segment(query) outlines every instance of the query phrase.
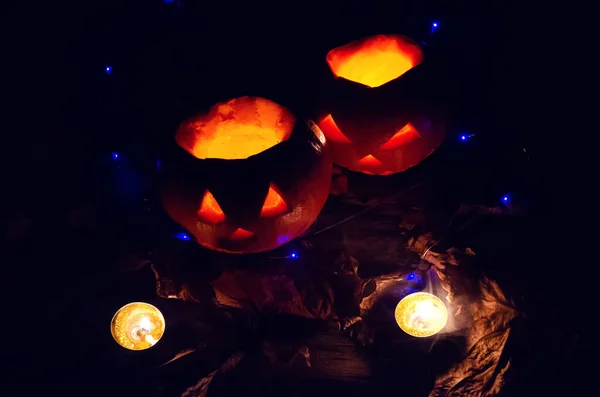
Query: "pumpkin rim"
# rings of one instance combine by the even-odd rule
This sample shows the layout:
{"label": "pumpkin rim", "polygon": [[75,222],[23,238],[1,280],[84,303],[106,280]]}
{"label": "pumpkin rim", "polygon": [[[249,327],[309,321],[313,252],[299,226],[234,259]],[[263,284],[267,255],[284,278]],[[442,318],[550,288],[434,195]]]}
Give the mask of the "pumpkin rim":
{"label": "pumpkin rim", "polygon": [[246,159],[270,149],[289,139],[293,133],[297,118],[285,107],[265,98],[249,96],[242,96],[217,103],[210,107],[207,112],[198,114],[183,122],[179,127],[176,133],[175,138],[176,144],[198,159],[211,159],[234,160]]}
{"label": "pumpkin rim", "polygon": [[397,34],[380,34],[356,40],[330,50],[325,57],[330,70],[337,78],[342,78],[372,88],[377,88],[397,79],[423,62],[424,54],[420,46],[412,39],[406,36]]}

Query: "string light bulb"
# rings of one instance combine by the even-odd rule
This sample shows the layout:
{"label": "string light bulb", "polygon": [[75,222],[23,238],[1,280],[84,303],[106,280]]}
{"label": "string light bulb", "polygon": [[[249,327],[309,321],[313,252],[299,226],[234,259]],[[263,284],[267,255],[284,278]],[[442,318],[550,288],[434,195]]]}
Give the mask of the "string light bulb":
{"label": "string light bulb", "polygon": [[447,322],[448,316],[447,310],[445,305],[439,298],[432,294],[424,292],[418,292],[405,296],[398,304],[395,311],[395,318],[397,323],[402,330],[408,334],[415,337],[428,337],[436,334],[444,328]]}
{"label": "string light bulb", "polygon": [[144,350],[153,346],[160,340],[164,333],[165,329],[165,321],[161,312],[154,306],[150,304],[142,302],[132,302],[120,308],[115,314],[111,322],[111,333],[115,341],[121,346],[130,350]]}
{"label": "string light bulb", "polygon": [[182,232],[175,234],[175,238],[181,240],[186,241],[190,241],[190,236],[187,234]]}
{"label": "string light bulb", "polygon": [[465,142],[469,140],[471,138],[475,136],[475,134],[469,134],[463,133],[459,135],[459,139],[461,142]]}

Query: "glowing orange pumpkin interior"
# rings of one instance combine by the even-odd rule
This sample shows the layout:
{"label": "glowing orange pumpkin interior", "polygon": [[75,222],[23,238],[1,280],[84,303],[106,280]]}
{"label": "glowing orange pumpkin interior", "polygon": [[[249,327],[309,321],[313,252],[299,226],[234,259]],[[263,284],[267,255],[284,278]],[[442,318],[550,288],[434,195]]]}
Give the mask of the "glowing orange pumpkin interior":
{"label": "glowing orange pumpkin interior", "polygon": [[[385,143],[379,148],[382,150],[394,150],[410,143],[421,137],[419,133],[413,125],[408,122],[404,127],[397,132]],[[330,113],[318,124],[329,141],[338,143],[353,144],[341,131]],[[364,158],[360,160],[371,165],[374,165],[371,159]]]}
{"label": "glowing orange pumpkin interior", "polygon": [[[197,213],[201,220],[207,223],[215,225],[224,221],[225,219],[225,215],[215,198],[209,190],[206,190],[201,203],[200,208]],[[287,205],[273,184],[270,185],[270,186],[261,211],[261,217],[270,217],[280,215],[285,213],[289,210]],[[242,232],[237,233],[239,236]],[[239,229],[245,232],[243,229]]]}
{"label": "glowing orange pumpkin interior", "polygon": [[374,167],[372,168],[381,167],[383,164],[379,160],[372,155],[367,155],[358,161],[358,165],[362,167]]}
{"label": "glowing orange pumpkin interior", "polygon": [[326,59],[332,72],[336,76],[374,88],[382,85],[399,77],[422,62],[423,54],[420,48],[408,38],[397,35],[378,35],[352,42],[328,52]]}
{"label": "glowing orange pumpkin interior", "polygon": [[217,224],[225,220],[225,215],[218,203],[210,191],[206,190],[198,212],[198,216],[203,220],[208,223],[213,224]]}
{"label": "glowing orange pumpkin interior", "polygon": [[202,159],[210,158],[227,159],[244,159],[262,152],[288,139],[292,132],[295,122],[295,117],[285,108],[269,100],[255,97],[241,97],[214,105],[207,114],[193,119],[189,123],[186,128],[182,128],[177,132],[176,140],[179,145],[197,158]]}
{"label": "glowing orange pumpkin interior", "polygon": [[331,114],[328,114],[319,124],[319,126],[328,140],[338,143],[343,143],[350,144],[352,143],[341,131],[335,122]]}
{"label": "glowing orange pumpkin interior", "polygon": [[412,142],[418,138],[420,138],[420,135],[416,129],[409,123],[408,123],[383,145],[381,146],[381,150],[394,150],[400,147]]}
{"label": "glowing orange pumpkin interior", "polygon": [[287,205],[281,196],[276,190],[272,184],[271,184],[263,206],[261,212],[261,216],[264,217],[276,216],[285,213],[288,209]]}
{"label": "glowing orange pumpkin interior", "polygon": [[244,229],[238,228],[230,235],[230,239],[233,241],[239,241],[248,239],[254,236],[254,233],[251,232]]}

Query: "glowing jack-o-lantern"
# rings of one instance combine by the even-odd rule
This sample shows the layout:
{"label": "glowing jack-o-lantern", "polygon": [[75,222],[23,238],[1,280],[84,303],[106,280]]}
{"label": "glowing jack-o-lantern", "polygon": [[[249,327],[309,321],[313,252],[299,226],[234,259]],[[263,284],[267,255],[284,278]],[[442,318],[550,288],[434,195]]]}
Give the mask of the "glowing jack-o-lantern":
{"label": "glowing jack-o-lantern", "polygon": [[195,116],[181,124],[175,137],[176,143],[161,165],[163,183],[162,196],[163,206],[171,218],[184,227],[204,246],[214,250],[235,253],[247,253],[271,250],[304,233],[316,219],[328,196],[332,166],[324,135],[314,123],[297,122],[294,116],[285,108],[269,100],[255,97],[241,97],[214,105],[207,113]]}
{"label": "glowing jack-o-lantern", "polygon": [[134,302],[126,305],[119,309],[115,314],[111,322],[111,332],[114,339],[119,345],[130,350],[144,350],[153,346],[160,340],[164,333],[165,329],[165,320],[161,312],[155,306],[142,302]]}
{"label": "glowing jack-o-lantern", "polygon": [[376,175],[388,175],[403,171],[419,163],[436,149],[442,142],[445,132],[443,116],[431,93],[433,87],[430,72],[419,44],[403,35],[378,35],[353,42],[331,50],[325,59],[334,78],[328,86],[318,123],[330,144],[334,162],[351,170]]}
{"label": "glowing jack-o-lantern", "polygon": [[431,336],[441,331],[446,325],[448,317],[447,309],[442,301],[434,295],[424,292],[419,292],[408,295],[401,300],[398,304],[395,311],[395,318],[400,328],[409,335],[417,337],[426,337]]}

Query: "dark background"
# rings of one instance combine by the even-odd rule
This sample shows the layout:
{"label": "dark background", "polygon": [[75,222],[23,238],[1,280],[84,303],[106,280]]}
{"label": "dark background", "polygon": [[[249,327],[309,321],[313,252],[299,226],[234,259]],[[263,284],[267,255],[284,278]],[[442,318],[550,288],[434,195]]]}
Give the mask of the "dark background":
{"label": "dark background", "polygon": [[[6,213],[22,210],[39,212],[45,216],[71,208],[85,196],[96,196],[100,183],[113,183],[104,167],[115,151],[137,172],[146,177],[154,172],[157,152],[170,138],[181,120],[219,101],[242,95],[264,96],[290,108],[299,118],[314,118],[323,80],[329,77],[324,58],[329,49],[370,34],[400,32],[426,42],[426,51],[445,82],[442,87],[428,87],[444,98],[451,114],[446,150],[439,167],[441,182],[456,185],[457,199],[497,201],[507,191],[530,202],[529,194],[544,196],[547,189],[531,188],[548,177],[546,171],[530,174],[541,162],[529,162],[528,158],[537,158],[548,137],[564,130],[550,122],[546,106],[547,92],[539,89],[548,74],[548,58],[556,54],[547,50],[547,41],[537,39],[545,33],[536,23],[544,14],[508,3],[499,7],[465,2],[458,6],[441,1],[418,2],[350,1],[271,3],[171,2],[91,2],[84,4],[58,4],[14,9],[14,26],[8,46],[11,61],[5,78],[12,107],[8,113],[4,170],[10,191]],[[466,145],[457,145],[459,133],[476,134],[476,139]],[[144,184],[133,175],[119,183],[125,185]],[[440,28],[431,35],[431,22],[438,21]],[[113,67],[111,74],[104,73],[107,64]],[[41,192],[45,208],[39,206]]]}
{"label": "dark background", "polygon": [[[438,62],[446,83],[442,90],[452,115],[447,138],[439,156],[441,178],[457,192],[453,200],[494,203],[507,191],[516,201],[533,203],[533,216],[545,230],[560,213],[547,194],[555,190],[556,183],[547,183],[555,175],[543,157],[547,138],[563,131],[546,105],[557,92],[548,92],[546,77],[555,57],[542,38],[552,26],[539,26],[544,14],[509,3],[498,5],[440,2],[331,1],[325,4],[301,2],[263,4],[181,1],[181,5],[157,1],[56,3],[26,7],[10,5],[4,83],[9,104],[3,136],[3,178],[6,188],[2,217],[11,221],[24,214],[39,219],[34,245],[19,248],[17,258],[7,257],[8,313],[16,314],[7,369],[27,369],[14,378],[22,396],[28,388],[47,390],[68,371],[76,371],[77,363],[69,358],[82,355],[71,351],[61,326],[75,327],[75,334],[88,332],[84,325],[73,324],[63,301],[85,299],[86,289],[81,283],[102,271],[92,265],[115,255],[116,249],[99,252],[66,239],[62,229],[68,210],[83,205],[100,207],[108,219],[115,218],[113,242],[128,231],[145,225],[126,222],[139,217],[141,192],[150,185],[159,147],[184,118],[218,101],[241,95],[264,96],[288,107],[299,117],[312,117],[323,76],[325,54],[330,48],[367,35],[378,33],[403,33],[427,42],[427,49]],[[118,185],[139,187],[120,196],[111,152],[118,152],[130,172]],[[541,283],[551,283],[556,252],[539,276]],[[41,339],[35,315],[52,324],[53,331]],[[464,145],[457,142],[459,133],[476,133],[475,138]],[[548,244],[548,239],[533,235],[531,245]],[[436,20],[441,26],[432,36],[431,23]],[[104,70],[107,64],[114,68],[109,76]]]}
{"label": "dark background", "polygon": [[[537,43],[538,28],[525,8],[473,5],[451,6],[442,2],[350,2],[247,4],[188,2],[166,4],[159,1],[150,1],[145,4],[108,2],[73,5],[60,4],[19,12],[27,21],[15,27],[8,49],[16,51],[6,79],[15,104],[18,132],[9,135],[23,152],[47,167],[64,166],[67,173],[73,166],[105,152],[122,151],[142,145],[149,150],[155,149],[157,140],[171,133],[182,119],[217,101],[237,95],[265,95],[290,107],[298,116],[311,116],[326,52],[333,47],[372,33],[401,32],[427,42],[430,52],[439,58],[440,70],[447,74],[447,96],[454,118],[453,127],[475,133],[495,146],[519,148],[522,144],[535,153],[535,141],[528,121],[532,116],[532,99],[543,95],[536,86],[541,78],[535,61],[544,50],[544,42]],[[435,35],[430,35],[433,20],[441,24]],[[103,73],[106,65],[114,67],[110,75]],[[41,170],[27,170],[38,175]]]}

